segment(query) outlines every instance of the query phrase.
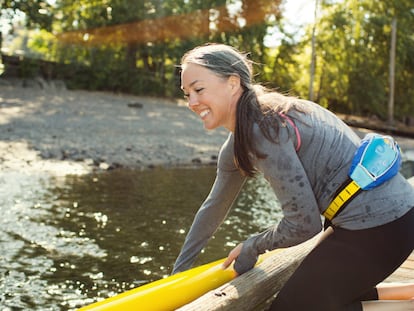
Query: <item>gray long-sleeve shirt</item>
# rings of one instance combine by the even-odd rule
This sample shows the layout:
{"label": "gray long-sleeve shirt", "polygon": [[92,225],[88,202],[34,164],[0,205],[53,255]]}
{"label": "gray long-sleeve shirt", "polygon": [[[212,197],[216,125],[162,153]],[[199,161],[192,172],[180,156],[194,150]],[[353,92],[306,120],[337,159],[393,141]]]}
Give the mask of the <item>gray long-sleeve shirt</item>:
{"label": "gray long-sleeve shirt", "polygon": [[[338,188],[346,179],[352,159],[360,139],[351,129],[332,113],[313,102],[301,101],[308,111],[307,113],[291,112],[300,134],[301,144],[299,151],[294,150],[298,140],[290,125],[280,127],[278,144],[267,140],[257,126],[254,129],[254,139],[260,151],[268,156],[263,159],[254,159],[254,164],[271,186],[281,205],[283,217],[279,223],[258,234],[247,239],[243,244],[242,251],[235,265],[237,272],[249,270],[255,262],[258,255],[268,250],[296,245],[307,240],[321,231],[322,227],[321,215],[328,206]],[[197,213],[174,267],[173,273],[186,270],[191,267],[196,257],[225,218],[232,204],[236,198],[246,179],[234,164],[233,135],[231,133],[219,152],[216,179],[210,193]],[[364,229],[381,225],[402,217],[414,204],[414,190],[402,175],[398,175],[377,188],[362,192],[332,221],[334,225],[352,230]]]}

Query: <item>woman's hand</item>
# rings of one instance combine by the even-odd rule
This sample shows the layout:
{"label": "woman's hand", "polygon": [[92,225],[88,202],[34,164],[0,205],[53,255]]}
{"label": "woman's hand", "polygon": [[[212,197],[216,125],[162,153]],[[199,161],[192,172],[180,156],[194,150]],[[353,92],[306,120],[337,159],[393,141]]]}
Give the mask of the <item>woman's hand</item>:
{"label": "woman's hand", "polygon": [[231,251],[230,252],[226,260],[223,262],[222,267],[224,269],[228,268],[237,258],[240,254],[243,244],[244,243],[241,243],[238,245]]}
{"label": "woman's hand", "polygon": [[248,239],[245,243],[241,243],[234,248],[229,254],[227,258],[222,265],[223,269],[228,267],[234,262],[233,268],[236,272],[238,276],[248,271],[254,267],[258,259],[258,255],[249,245]]}

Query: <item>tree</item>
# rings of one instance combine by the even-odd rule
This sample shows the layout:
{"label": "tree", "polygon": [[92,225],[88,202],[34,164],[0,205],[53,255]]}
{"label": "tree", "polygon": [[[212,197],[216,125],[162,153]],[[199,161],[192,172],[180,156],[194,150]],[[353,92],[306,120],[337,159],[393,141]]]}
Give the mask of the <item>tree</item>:
{"label": "tree", "polygon": [[[117,79],[116,90],[125,91],[133,84],[137,91],[153,90],[163,94],[169,89],[174,89],[176,70],[175,66],[184,52],[195,45],[208,41],[223,42],[251,52],[258,60],[263,60],[266,53],[263,41],[270,20],[275,20],[280,13],[278,9],[278,1],[264,0],[257,1],[247,0],[240,1],[240,10],[231,9],[231,1],[221,0],[197,1],[171,0],[167,1],[153,0],[140,1],[131,6],[130,1],[118,0],[103,3],[99,1],[90,2],[82,0],[75,4],[67,0],[61,0],[55,3],[63,21],[60,25],[61,33],[58,37],[61,43],[67,46],[73,46],[77,55],[86,55],[85,62],[88,66],[94,65],[99,68],[97,61],[102,62],[98,54],[108,51],[105,63],[106,68],[113,62],[113,69],[109,69],[103,76],[113,77],[113,72],[118,70],[117,75],[125,76],[125,80]],[[101,81],[101,79],[92,79],[97,84],[111,85],[111,81]],[[118,55],[109,60],[111,50]],[[79,50],[86,50],[80,54]],[[129,74],[122,75],[122,71]]]}
{"label": "tree", "polygon": [[1,11],[2,17],[11,21],[14,14],[19,11],[24,13],[26,16],[25,22],[27,27],[30,28],[39,27],[44,29],[51,30],[51,28],[53,17],[52,6],[45,0],[3,0]]}
{"label": "tree", "polygon": [[[395,1],[391,3],[377,2],[375,4],[367,0],[350,0],[341,2],[333,1],[322,1],[322,16],[318,23],[317,58],[316,74],[319,78],[316,83],[319,88],[318,95],[319,101],[335,111],[367,115],[376,115],[382,118],[386,118],[389,89],[389,58],[391,31],[391,21],[393,16],[398,17],[399,25],[397,35],[398,39],[396,55],[396,113],[401,117],[402,111],[406,112],[413,109],[413,102],[412,93],[407,83],[413,83],[413,68],[410,62],[412,58],[409,51],[413,46],[410,28],[414,21],[413,3],[407,0]],[[406,89],[400,88],[402,84]],[[404,102],[400,100],[404,97]]]}
{"label": "tree", "polygon": [[[26,17],[24,20],[26,27],[31,28],[36,27],[49,30],[51,29],[53,19],[52,14],[51,7],[47,1],[37,0],[38,1],[28,0],[3,0],[0,13],[0,18],[3,22],[8,23],[13,31],[13,22],[15,15],[16,17],[17,12],[24,13]],[[5,35],[0,32],[0,50],[2,49],[3,37]]]}

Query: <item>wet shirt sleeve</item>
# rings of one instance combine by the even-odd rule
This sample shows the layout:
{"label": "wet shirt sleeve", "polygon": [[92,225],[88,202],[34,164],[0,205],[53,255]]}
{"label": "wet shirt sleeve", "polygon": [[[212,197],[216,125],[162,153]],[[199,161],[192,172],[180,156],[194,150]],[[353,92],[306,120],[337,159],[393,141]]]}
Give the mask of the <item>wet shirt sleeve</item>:
{"label": "wet shirt sleeve", "polygon": [[174,265],[173,274],[179,272],[189,269],[193,264],[196,258],[202,249],[218,228],[225,218],[233,203],[241,189],[246,179],[235,166],[233,158],[233,146],[231,134],[228,139],[224,144],[219,154],[218,162],[217,175],[209,195],[203,203],[196,215],[193,222],[180,253]]}
{"label": "wet shirt sleeve", "polygon": [[286,129],[281,128],[279,143],[273,143],[268,140],[260,133],[256,130],[256,140],[261,151],[268,155],[266,158],[257,160],[257,166],[259,170],[263,172],[265,179],[269,182],[279,201],[283,212],[283,217],[279,223],[274,225],[266,230],[249,238],[243,243],[243,247],[240,255],[235,264],[236,271],[240,274],[252,268],[256,262],[258,255],[263,253],[268,250],[296,245],[309,239],[321,231],[322,227],[322,222],[316,199],[309,181],[300,159],[296,153],[294,143],[288,136]]}

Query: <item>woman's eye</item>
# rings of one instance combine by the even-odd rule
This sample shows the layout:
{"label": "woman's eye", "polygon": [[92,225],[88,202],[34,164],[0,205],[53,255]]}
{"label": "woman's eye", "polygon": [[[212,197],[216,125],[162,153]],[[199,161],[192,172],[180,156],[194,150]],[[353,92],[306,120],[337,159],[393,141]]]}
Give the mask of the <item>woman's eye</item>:
{"label": "woman's eye", "polygon": [[[197,88],[199,89],[194,89],[194,92],[198,94],[204,90],[204,88]],[[190,95],[189,93],[184,93],[184,97],[185,99],[189,99]]]}

